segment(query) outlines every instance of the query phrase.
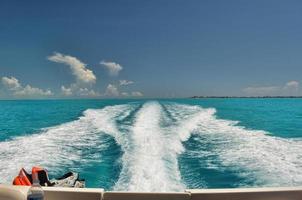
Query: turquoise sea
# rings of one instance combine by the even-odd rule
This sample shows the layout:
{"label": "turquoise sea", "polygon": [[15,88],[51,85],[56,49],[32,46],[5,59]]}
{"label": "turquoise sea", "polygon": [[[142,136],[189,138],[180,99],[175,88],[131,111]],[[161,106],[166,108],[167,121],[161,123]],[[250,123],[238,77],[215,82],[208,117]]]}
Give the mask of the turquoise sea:
{"label": "turquoise sea", "polygon": [[100,187],[109,190],[148,191],[182,191],[186,188],[221,188],[275,186],[302,186],[302,99],[275,98],[271,99],[214,99],[171,99],[131,100],[32,100],[0,101],[0,183],[10,183],[21,167],[29,169],[34,165],[39,165],[47,168],[51,177],[59,176],[66,172],[71,170],[79,172],[82,178],[85,178],[87,187]]}

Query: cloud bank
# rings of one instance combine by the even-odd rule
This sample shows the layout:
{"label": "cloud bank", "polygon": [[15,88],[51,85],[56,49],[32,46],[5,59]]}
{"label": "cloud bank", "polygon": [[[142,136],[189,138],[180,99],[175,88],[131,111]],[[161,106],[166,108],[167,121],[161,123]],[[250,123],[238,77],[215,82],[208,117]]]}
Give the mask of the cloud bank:
{"label": "cloud bank", "polygon": [[43,97],[52,96],[53,94],[54,93],[50,90],[44,90],[36,87],[32,87],[31,85],[22,86],[22,85],[17,78],[13,77],[2,77],[1,81],[4,87],[9,93],[9,95],[22,98],[26,98]]}
{"label": "cloud bank", "polygon": [[138,91],[129,92],[125,92],[125,91],[120,92],[118,87],[117,86],[112,84],[108,84],[107,88],[106,89],[105,96],[110,97],[142,97],[143,95],[143,93]]}
{"label": "cloud bank", "polygon": [[85,87],[81,87],[76,84],[72,84],[68,87],[64,86],[61,86],[61,94],[64,96],[71,96],[88,97],[98,97],[102,95],[100,93],[95,91],[92,89]]}
{"label": "cloud bank", "polygon": [[[92,88],[96,85],[97,78],[93,71],[89,69],[87,65],[79,59],[73,56],[64,54],[58,52],[54,52],[53,54],[47,57],[49,61],[62,64],[68,66],[72,75],[75,79],[75,81],[67,86],[65,85],[61,85],[60,90],[56,97],[116,97],[114,98],[123,97],[142,97],[144,93],[137,91],[124,91],[128,85],[134,84],[134,81],[122,79],[117,82],[113,84],[111,83],[107,85],[105,92],[102,94]],[[5,76],[0,79],[3,86],[4,90],[0,90],[1,96],[16,97],[32,98],[36,98],[54,96],[54,93],[48,89],[46,90],[28,85],[23,86],[16,77],[7,77]],[[117,76],[123,68],[120,64],[113,62],[109,62],[103,61],[99,63],[104,66],[108,71],[110,76]],[[293,83],[289,83],[289,87],[295,84]]]}
{"label": "cloud bank", "polygon": [[111,97],[117,97],[121,94],[120,93],[117,87],[111,84],[108,84],[107,88],[106,89],[105,95]]}

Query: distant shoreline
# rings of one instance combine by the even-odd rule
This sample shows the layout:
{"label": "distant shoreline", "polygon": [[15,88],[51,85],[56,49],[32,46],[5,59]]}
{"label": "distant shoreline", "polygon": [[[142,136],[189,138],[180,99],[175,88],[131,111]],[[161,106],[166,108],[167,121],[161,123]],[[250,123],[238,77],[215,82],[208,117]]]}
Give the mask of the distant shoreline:
{"label": "distant shoreline", "polygon": [[193,99],[197,99],[212,98],[302,98],[302,96],[193,96],[189,98]]}
{"label": "distant shoreline", "polygon": [[114,99],[106,98],[100,99],[102,98],[58,98],[32,99],[0,99],[0,103],[2,101],[72,101],[91,100],[138,100],[148,100],[167,99],[216,99],[233,99],[237,98],[248,99],[248,98],[253,99],[276,99],[281,98],[286,99],[290,98],[295,99],[302,99],[302,96],[194,96],[190,97],[185,97],[165,98],[133,98],[129,99],[125,98],[118,98]]}

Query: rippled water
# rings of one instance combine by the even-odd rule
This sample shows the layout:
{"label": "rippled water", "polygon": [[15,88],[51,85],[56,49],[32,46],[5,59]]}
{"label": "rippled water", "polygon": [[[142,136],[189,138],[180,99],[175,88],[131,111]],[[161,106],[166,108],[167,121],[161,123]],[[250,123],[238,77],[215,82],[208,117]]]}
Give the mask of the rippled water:
{"label": "rippled water", "polygon": [[88,187],[100,187],[113,190],[142,191],[181,191],[187,188],[211,188],[302,185],[302,100],[298,99],[177,99],[175,100],[73,100],[31,101],[0,101],[0,182],[10,183],[20,167],[29,168],[33,165],[40,165],[46,167],[49,171],[51,176],[58,176],[69,170],[78,171],[86,180]]}

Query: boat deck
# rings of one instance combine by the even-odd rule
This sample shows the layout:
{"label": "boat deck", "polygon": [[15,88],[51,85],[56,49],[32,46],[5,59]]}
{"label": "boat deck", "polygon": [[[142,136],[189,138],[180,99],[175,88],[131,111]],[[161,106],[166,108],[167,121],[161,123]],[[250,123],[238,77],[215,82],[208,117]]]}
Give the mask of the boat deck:
{"label": "boat deck", "polygon": [[[43,189],[45,193],[45,200],[302,200],[302,187],[273,188],[255,188],[233,189],[190,189],[183,192],[167,193],[158,193],[136,192],[126,192],[104,191],[103,189],[85,188],[66,188],[44,187]],[[18,186],[0,185],[0,200],[26,200],[29,187],[25,186]]]}

